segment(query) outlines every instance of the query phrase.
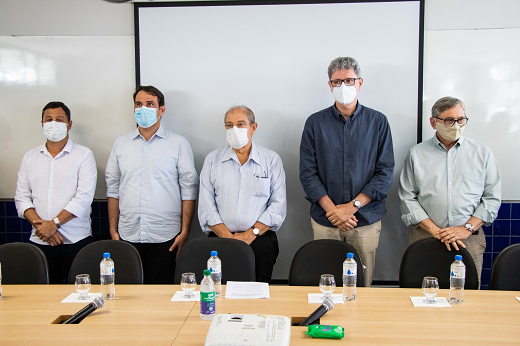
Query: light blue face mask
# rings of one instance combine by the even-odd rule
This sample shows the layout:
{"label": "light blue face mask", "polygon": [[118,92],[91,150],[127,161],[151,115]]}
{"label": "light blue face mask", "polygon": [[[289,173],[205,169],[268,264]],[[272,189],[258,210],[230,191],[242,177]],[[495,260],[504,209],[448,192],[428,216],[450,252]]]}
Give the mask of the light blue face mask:
{"label": "light blue face mask", "polygon": [[157,109],[153,108],[148,108],[144,106],[140,107],[142,108],[137,108],[136,107],[134,116],[135,120],[140,127],[144,128],[148,128],[154,125],[158,120],[157,116],[156,115]]}

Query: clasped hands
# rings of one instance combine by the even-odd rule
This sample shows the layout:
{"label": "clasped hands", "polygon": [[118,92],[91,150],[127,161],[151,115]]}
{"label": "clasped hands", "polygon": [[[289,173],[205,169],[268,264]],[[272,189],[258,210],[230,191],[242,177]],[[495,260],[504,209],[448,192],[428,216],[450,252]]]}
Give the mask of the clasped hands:
{"label": "clasped hands", "polygon": [[253,234],[252,229],[249,229],[243,232],[237,232],[233,233],[233,238],[239,240],[243,241],[249,245],[256,239],[256,236]]}
{"label": "clasped hands", "polygon": [[35,233],[41,240],[49,243],[49,245],[54,246],[58,245],[63,244],[63,237],[57,230],[56,224],[52,221],[47,221],[39,219],[40,220],[33,221],[33,225],[35,229]]}
{"label": "clasped hands", "polygon": [[459,226],[457,227],[451,227],[439,229],[436,234],[437,239],[444,243],[449,251],[451,251],[450,243],[458,252],[459,248],[458,245],[466,249],[466,245],[462,241],[462,239],[466,239],[472,233],[463,226]]}
{"label": "clasped hands", "polygon": [[349,203],[336,205],[334,209],[326,213],[326,216],[333,225],[343,231],[347,231],[351,230],[357,226],[358,219],[353,215],[358,209],[350,201]]}

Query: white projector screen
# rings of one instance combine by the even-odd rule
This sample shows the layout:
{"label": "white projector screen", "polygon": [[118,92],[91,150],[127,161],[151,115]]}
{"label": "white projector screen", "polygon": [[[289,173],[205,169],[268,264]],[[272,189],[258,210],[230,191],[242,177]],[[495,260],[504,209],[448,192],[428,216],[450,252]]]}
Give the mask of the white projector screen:
{"label": "white projector screen", "polygon": [[[421,108],[422,80],[423,0],[411,1],[349,2],[290,4],[279,4],[256,2],[233,2],[135,3],[137,84],[155,86],[165,94],[166,112],[163,118],[163,126],[187,138],[194,151],[196,167],[200,173],[205,156],[216,148],[227,145],[222,116],[233,105],[246,105],[254,111],[259,126],[253,141],[277,152],[282,158],[287,178],[288,213],[284,224],[278,233],[280,252],[272,279],[286,280],[293,255],[301,245],[313,239],[309,214],[310,206],[299,181],[299,145],[304,124],[308,116],[333,104],[334,100],[328,85],[327,67],[333,59],[340,56],[354,57],[359,62],[364,83],[359,95],[359,103],[384,113],[388,118],[392,129],[396,165],[393,184],[386,202],[388,212],[384,218],[374,279],[381,281],[397,281],[401,256],[408,243],[408,231],[400,219],[397,194],[398,175],[409,148],[417,143]],[[191,238],[204,236],[195,217]]]}

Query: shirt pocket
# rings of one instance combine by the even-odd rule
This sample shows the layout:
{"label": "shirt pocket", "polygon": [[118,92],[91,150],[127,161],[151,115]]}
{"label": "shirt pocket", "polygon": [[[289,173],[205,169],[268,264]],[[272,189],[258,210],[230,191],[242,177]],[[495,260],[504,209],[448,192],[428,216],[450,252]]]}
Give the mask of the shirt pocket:
{"label": "shirt pocket", "polygon": [[269,197],[270,187],[270,179],[268,178],[264,178],[256,176],[253,178],[252,187],[252,194],[253,196],[262,197]]}
{"label": "shirt pocket", "polygon": [[463,173],[462,188],[462,192],[465,197],[470,200],[478,203],[483,195],[484,185],[483,179],[480,175],[473,173]]}

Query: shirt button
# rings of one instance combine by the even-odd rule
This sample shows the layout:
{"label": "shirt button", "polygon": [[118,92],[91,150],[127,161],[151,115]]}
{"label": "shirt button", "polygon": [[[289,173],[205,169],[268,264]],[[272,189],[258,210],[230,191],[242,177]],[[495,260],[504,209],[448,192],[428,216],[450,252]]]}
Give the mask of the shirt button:
{"label": "shirt button", "polygon": [[348,159],[348,156],[345,156],[346,159]]}
{"label": "shirt button", "polygon": [[344,142],[347,144],[348,144],[348,141]]}
{"label": "shirt button", "polygon": [[348,186],[345,186],[345,189],[348,189]]}
{"label": "shirt button", "polygon": [[449,182],[449,186],[450,185],[453,183]]}
{"label": "shirt button", "polygon": [[449,213],[450,216],[453,214]]}
{"label": "shirt button", "polygon": [[453,197],[449,197],[450,201],[452,198]]}
{"label": "shirt button", "polygon": [[348,171],[345,171],[346,174],[348,174]]}

